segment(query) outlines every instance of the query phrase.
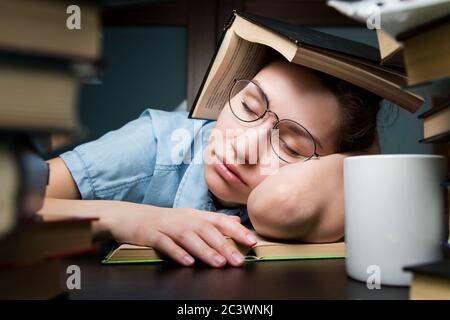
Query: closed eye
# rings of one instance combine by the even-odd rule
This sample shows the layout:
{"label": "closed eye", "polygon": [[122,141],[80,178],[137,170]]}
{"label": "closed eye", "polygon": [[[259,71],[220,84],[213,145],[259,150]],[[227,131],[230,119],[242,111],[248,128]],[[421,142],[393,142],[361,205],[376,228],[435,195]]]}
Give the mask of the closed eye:
{"label": "closed eye", "polygon": [[283,148],[289,153],[293,156],[296,157],[298,157],[302,155],[300,154],[296,151],[289,147],[289,146],[284,140],[280,139],[280,140],[282,143]]}
{"label": "closed eye", "polygon": [[245,101],[241,101],[243,107],[246,112],[253,114],[256,116],[258,116],[258,114],[253,111],[246,103]]}

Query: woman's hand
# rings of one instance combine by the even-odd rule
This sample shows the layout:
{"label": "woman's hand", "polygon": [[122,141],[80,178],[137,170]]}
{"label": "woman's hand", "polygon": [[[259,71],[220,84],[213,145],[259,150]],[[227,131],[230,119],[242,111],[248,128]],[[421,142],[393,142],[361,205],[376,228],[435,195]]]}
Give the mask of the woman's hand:
{"label": "woman's hand", "polygon": [[76,200],[47,198],[39,214],[53,214],[80,217],[99,217],[98,221],[94,222],[94,234],[98,236],[107,235],[122,243],[126,243],[153,247],[174,260],[186,266],[192,265],[197,258],[214,267],[222,267],[227,263],[233,266],[239,266],[243,264],[244,258],[240,252],[226,239],[225,235],[245,246],[250,247],[257,243],[254,234],[240,223],[240,218],[236,216],[229,216],[221,213],[201,211],[193,209],[175,208],[162,208],[149,205],[128,202],[107,200]]}
{"label": "woman's hand", "polygon": [[49,161],[51,169],[50,184],[47,188],[46,197],[43,208],[38,213],[76,217],[96,217],[100,219],[92,224],[95,237],[113,237],[119,242],[124,242],[138,245],[151,246],[178,262],[187,266],[192,265],[197,258],[214,267],[221,267],[227,263],[233,266],[240,266],[243,262],[243,257],[237,249],[227,241],[224,235],[230,236],[234,240],[246,246],[252,246],[256,242],[252,233],[241,224],[238,216],[229,216],[219,213],[201,211],[193,209],[184,209],[162,208],[149,205],[121,201],[103,200],[78,200],[80,195],[70,173],[61,158],[56,158]]}
{"label": "woman's hand", "polygon": [[226,239],[224,235],[229,236],[236,241],[246,246],[251,247],[256,243],[256,239],[250,231],[240,224],[240,218],[219,213],[201,211],[193,209],[176,209],[147,206],[148,208],[143,207],[131,216],[124,212],[110,223],[110,229],[114,237],[121,242],[151,246],[176,261],[186,266],[191,266],[194,262],[195,257],[214,267],[222,267],[227,263],[233,266],[242,266],[245,257]]}

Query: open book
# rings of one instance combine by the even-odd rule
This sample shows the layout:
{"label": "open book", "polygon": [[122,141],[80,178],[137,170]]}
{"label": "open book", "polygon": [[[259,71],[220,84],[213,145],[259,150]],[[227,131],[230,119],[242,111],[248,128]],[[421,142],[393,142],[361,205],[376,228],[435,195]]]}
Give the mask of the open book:
{"label": "open book", "polygon": [[[279,260],[314,259],[322,259],[345,258],[345,243],[343,242],[316,244],[277,242],[269,241],[257,235],[257,244],[252,248],[243,246],[228,237],[227,240],[234,246],[244,255],[247,262],[254,261]],[[103,261],[104,264],[144,263],[164,262],[167,258],[151,247],[138,246],[127,244],[123,244],[111,251]]]}
{"label": "open book", "polygon": [[354,84],[374,93],[412,112],[416,111],[423,104],[423,99],[415,94],[403,90],[401,86],[406,84],[406,76],[401,69],[384,66],[380,66],[381,61],[379,51],[375,48],[361,43],[338,37],[311,29],[292,25],[254,15],[234,12],[224,31],[220,45],[214,56],[192,107],[189,117],[215,120],[228,99],[228,95],[234,79],[252,79],[261,68],[276,54],[280,54],[288,61],[326,73]]}

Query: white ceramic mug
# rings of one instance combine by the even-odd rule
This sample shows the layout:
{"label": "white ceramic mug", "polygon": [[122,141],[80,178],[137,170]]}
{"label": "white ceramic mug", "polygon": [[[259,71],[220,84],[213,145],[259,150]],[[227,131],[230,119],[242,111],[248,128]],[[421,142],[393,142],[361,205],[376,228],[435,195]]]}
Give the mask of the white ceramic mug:
{"label": "white ceramic mug", "polygon": [[376,155],[348,157],[344,161],[345,219],[345,238],[347,249],[346,266],[347,274],[354,279],[366,282],[375,275],[381,285],[409,285],[412,277],[410,273],[403,271],[403,267],[440,259],[443,255],[442,245],[446,239],[447,230],[444,209],[444,194],[440,184],[446,178],[446,157],[434,155],[413,155]]}

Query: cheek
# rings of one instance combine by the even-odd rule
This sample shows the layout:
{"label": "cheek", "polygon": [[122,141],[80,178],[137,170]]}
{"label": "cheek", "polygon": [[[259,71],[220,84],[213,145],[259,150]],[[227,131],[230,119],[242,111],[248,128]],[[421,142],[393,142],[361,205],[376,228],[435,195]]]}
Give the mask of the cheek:
{"label": "cheek", "polygon": [[222,149],[226,139],[227,139],[227,134],[232,134],[233,130],[239,127],[239,126],[229,108],[224,107],[218,118],[214,127],[209,137],[205,152],[207,154],[212,154],[215,148]]}
{"label": "cheek", "polygon": [[209,141],[207,145],[205,147],[203,155],[203,159],[205,168],[207,168],[213,164],[214,162],[214,143],[213,141]]}
{"label": "cheek", "polygon": [[234,115],[231,112],[228,107],[225,106],[219,115],[218,119],[217,120],[215,128],[219,129],[219,130],[223,131],[228,128],[232,128],[236,126],[236,123]]}
{"label": "cheek", "polygon": [[257,171],[253,172],[253,186],[251,187],[255,187],[262,182],[268,177],[273,176],[277,174],[281,168],[288,164],[283,161],[280,161],[278,157],[275,156],[277,155],[273,155],[273,158],[271,164],[265,165],[260,165],[257,169]]}

